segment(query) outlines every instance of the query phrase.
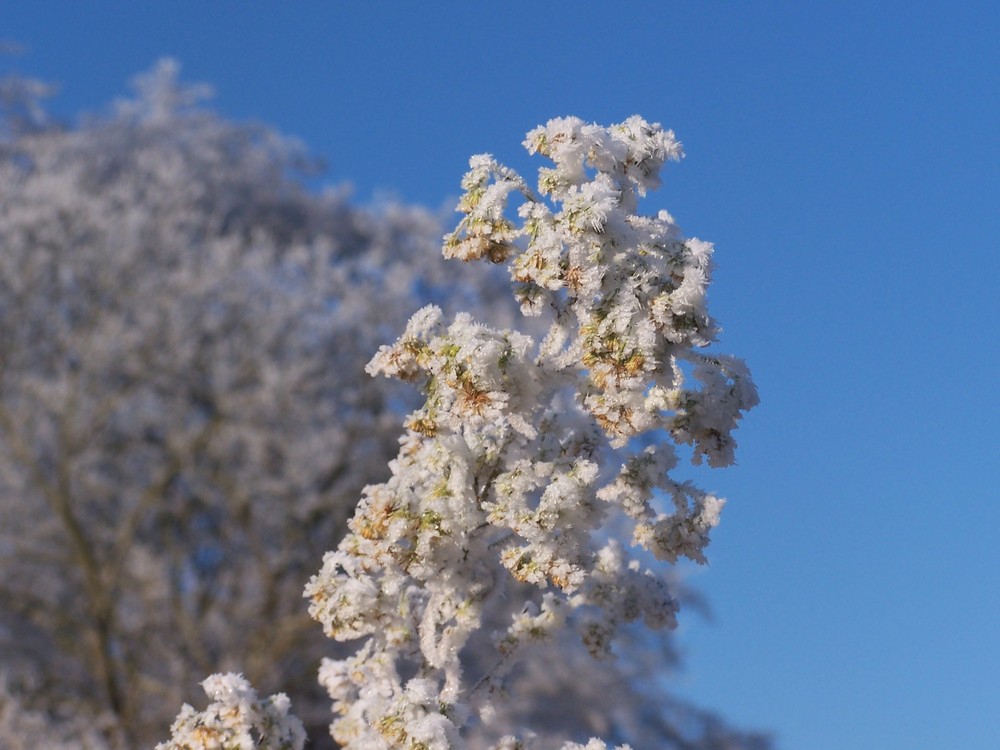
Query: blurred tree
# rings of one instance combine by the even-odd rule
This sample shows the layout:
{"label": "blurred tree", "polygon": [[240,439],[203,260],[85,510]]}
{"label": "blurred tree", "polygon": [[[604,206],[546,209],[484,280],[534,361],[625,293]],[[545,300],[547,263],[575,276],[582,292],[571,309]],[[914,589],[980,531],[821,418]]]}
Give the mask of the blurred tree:
{"label": "blurred tree", "polygon": [[[206,87],[178,85],[176,64],[166,61],[135,81],[136,95],[117,104],[111,113],[70,129],[51,122],[40,102],[47,87],[20,77],[0,83],[0,674],[7,684],[0,698],[0,736],[48,718],[53,738],[83,724],[111,748],[144,747],[162,738],[179,705],[198,693],[195,684],[214,670],[242,671],[262,692],[287,691],[317,748],[328,741],[329,701],[316,682],[316,667],[332,646],[306,612],[301,590],[324,552],[335,545],[364,485],[384,479],[397,446],[399,416],[409,396],[362,372],[378,345],[391,339],[411,312],[427,300],[485,311],[500,325],[508,314],[503,283],[492,299],[478,267],[439,263],[440,223],[426,211],[390,205],[371,212],[351,207],[343,193],[310,191],[304,181],[318,167],[297,144],[264,127],[232,123],[199,105]],[[655,681],[643,691],[628,679],[640,664],[598,665],[557,654],[520,678],[519,706],[556,726],[577,692],[600,690],[623,738],[663,738],[644,747],[712,748],[761,746],[761,738],[728,730],[714,718],[667,697]],[[644,670],[654,673],[677,662],[671,640],[656,641]],[[574,677],[556,698],[553,676],[573,664],[594,674]]]}

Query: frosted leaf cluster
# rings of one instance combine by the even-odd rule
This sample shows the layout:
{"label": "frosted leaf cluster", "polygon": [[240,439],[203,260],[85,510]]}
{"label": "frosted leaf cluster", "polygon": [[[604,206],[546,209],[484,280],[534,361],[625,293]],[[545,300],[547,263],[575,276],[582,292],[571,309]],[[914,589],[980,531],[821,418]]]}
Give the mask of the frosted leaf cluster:
{"label": "frosted leaf cluster", "polygon": [[[608,128],[565,117],[529,132],[525,146],[555,163],[541,170],[537,189],[487,155],[472,158],[459,208],[465,217],[445,242],[445,256],[507,263],[523,314],[548,317],[548,332],[538,341],[518,331],[490,328],[461,313],[449,323],[434,305],[417,312],[395,344],[379,349],[368,371],[413,383],[424,394],[424,405],[411,413],[387,482],[366,487],[347,535],[306,588],[311,613],[335,640],[364,640],[353,657],[325,663],[320,675],[334,702],[333,738],[350,750],[437,750],[465,748],[468,733],[490,726],[512,670],[537,645],[573,631],[594,658],[612,658],[615,639],[627,623],[641,621],[652,628],[673,627],[678,604],[663,576],[643,561],[704,560],[710,529],[717,524],[723,501],[668,474],[678,463],[675,445],[690,445],[692,460],[722,467],[733,462],[733,429],[758,396],[741,360],[703,352],[718,331],[704,304],[711,273],[711,244],[684,237],[668,214],[638,215],[639,198],[658,185],[663,164],[682,155],[673,133],[636,116]],[[511,596],[522,606],[490,634],[496,658],[484,666],[463,658],[494,611],[510,606]],[[531,735],[501,738],[493,748],[533,748]],[[605,748],[598,739],[586,745],[563,744],[564,750]],[[631,538],[619,539],[618,528],[631,528]]]}
{"label": "frosted leaf cluster", "polygon": [[302,750],[305,742],[305,733],[300,721],[289,713],[290,704],[286,695],[279,694],[260,700],[256,692],[242,676],[229,673],[212,675],[201,683],[212,702],[204,711],[198,712],[189,705],[185,705],[171,728],[171,739],[156,746],[156,750]]}

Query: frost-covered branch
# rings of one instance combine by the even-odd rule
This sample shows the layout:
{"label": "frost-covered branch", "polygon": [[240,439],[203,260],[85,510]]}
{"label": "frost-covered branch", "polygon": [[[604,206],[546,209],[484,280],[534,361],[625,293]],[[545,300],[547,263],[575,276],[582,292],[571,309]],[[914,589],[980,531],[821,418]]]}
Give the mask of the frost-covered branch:
{"label": "frost-covered branch", "polygon": [[[411,382],[421,389],[426,403],[411,415],[389,481],[366,488],[346,537],[307,586],[311,614],[339,641],[365,640],[349,659],[325,662],[321,678],[334,700],[334,738],[351,750],[455,750],[478,726],[490,728],[509,673],[529,647],[574,631],[595,659],[610,658],[620,628],[639,619],[652,628],[673,627],[677,604],[662,576],[645,565],[639,547],[663,561],[705,561],[704,552],[724,501],[668,474],[679,461],[673,445],[690,445],[694,461],[722,467],[732,463],[736,422],[758,401],[749,373],[738,359],[702,353],[717,331],[705,305],[712,247],[683,236],[669,215],[637,216],[638,199],[658,184],[661,167],[682,152],[672,133],[635,116],[609,129],[561,118],[529,133],[525,145],[555,162],[540,173],[537,196],[517,174],[485,155],[472,158],[459,208],[466,216],[445,242],[445,256],[508,263],[523,313],[551,315],[551,325],[541,342],[515,330],[490,328],[461,313],[450,324],[433,305],[414,314],[400,340],[379,350],[368,371]],[[491,636],[497,659],[480,674],[469,670],[462,656],[498,602],[512,595],[514,582],[524,605]],[[495,748],[527,747],[531,734],[499,740]],[[620,539],[610,518],[628,518],[632,538]],[[510,218],[508,199],[520,195],[516,221]],[[592,739],[587,750],[605,746]]]}

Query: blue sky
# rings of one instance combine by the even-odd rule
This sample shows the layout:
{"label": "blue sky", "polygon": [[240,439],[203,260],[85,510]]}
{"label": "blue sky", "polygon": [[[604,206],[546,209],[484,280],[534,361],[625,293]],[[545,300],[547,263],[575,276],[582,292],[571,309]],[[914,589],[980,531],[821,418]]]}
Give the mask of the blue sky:
{"label": "blue sky", "polygon": [[54,108],[66,114],[101,107],[124,91],[126,79],[166,54],[182,61],[185,79],[213,83],[217,107],[229,117],[261,120],[299,138],[330,164],[330,181],[350,181],[360,202],[385,194],[437,209],[456,196],[468,155],[488,150],[529,175],[536,167],[518,145],[528,128],[569,113],[607,125],[636,112],[676,130],[688,153],[648,204],[669,209],[688,233],[716,243],[718,268],[711,306],[725,328],[721,349],[747,358],[764,402],[740,428],[740,467],[700,478],[731,501],[710,550],[711,566],[694,574],[717,615],[711,626],[690,615],[681,620],[689,667],[677,690],[746,725],[774,729],[780,750],[995,749],[1000,741],[1000,494],[998,490],[998,208],[1000,204],[1000,7],[994,2],[544,2],[467,3],[57,2],[4,2],[0,34],[30,48],[13,66],[63,86]]}

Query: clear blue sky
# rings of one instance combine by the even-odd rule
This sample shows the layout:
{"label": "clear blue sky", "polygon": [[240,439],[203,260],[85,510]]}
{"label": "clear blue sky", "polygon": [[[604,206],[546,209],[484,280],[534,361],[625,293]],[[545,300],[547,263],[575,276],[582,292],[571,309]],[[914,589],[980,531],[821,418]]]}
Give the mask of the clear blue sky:
{"label": "clear blue sky", "polygon": [[711,627],[690,614],[681,624],[690,664],[678,690],[746,725],[773,728],[782,750],[994,750],[1000,746],[1000,561],[998,281],[1000,182],[1000,4],[994,2],[519,2],[70,2],[7,0],[0,15],[0,34],[30,47],[15,67],[64,86],[55,107],[65,113],[98,108],[123,92],[126,80],[164,54],[180,59],[187,79],[213,83],[219,109],[229,117],[259,119],[298,137],[330,163],[330,180],[351,182],[362,202],[386,190],[406,201],[437,208],[453,197],[469,154],[489,150],[519,169],[533,170],[519,145],[525,131],[553,116],[572,114],[605,124],[638,113],[675,129],[689,153],[650,202],[671,211],[689,233],[716,243],[719,267],[711,304],[725,328],[722,348],[749,360],[764,401],[741,428],[740,468],[702,478],[731,501],[709,552],[713,564],[695,576],[717,612]]}

